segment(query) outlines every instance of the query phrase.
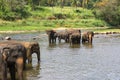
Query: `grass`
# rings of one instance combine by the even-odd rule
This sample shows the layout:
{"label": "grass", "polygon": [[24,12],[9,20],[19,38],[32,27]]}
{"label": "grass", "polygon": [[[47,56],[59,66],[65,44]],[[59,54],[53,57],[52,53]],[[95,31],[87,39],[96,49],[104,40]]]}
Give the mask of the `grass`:
{"label": "grass", "polygon": [[[105,26],[110,26],[105,22],[101,20],[97,19],[96,19],[92,12],[92,10],[89,10],[81,8],[77,8],[77,11],[76,8],[66,7],[65,6],[62,10],[60,7],[53,7],[55,8],[47,7],[38,7],[36,11],[31,11],[32,16],[26,19],[13,21],[6,21],[0,20],[0,31],[34,31],[32,30],[39,31],[48,29],[61,28],[59,27],[72,28],[76,28],[87,29],[91,29],[97,32],[110,31],[114,30],[115,31],[120,32],[120,30],[118,29],[108,29],[110,28]],[[65,15],[65,19],[57,19],[49,20],[48,17],[54,16],[54,14],[60,15],[58,14],[63,14]]]}

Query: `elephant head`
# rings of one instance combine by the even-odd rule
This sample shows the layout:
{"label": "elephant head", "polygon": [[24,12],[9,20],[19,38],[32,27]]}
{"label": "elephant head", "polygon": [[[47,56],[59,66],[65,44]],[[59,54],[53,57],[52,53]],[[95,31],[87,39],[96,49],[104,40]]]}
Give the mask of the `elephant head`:
{"label": "elephant head", "polygon": [[32,56],[30,56],[34,53],[38,54],[37,55],[38,63],[40,62],[40,47],[38,42],[30,42],[29,49],[30,49],[30,53],[28,57],[29,57],[28,62],[29,63],[33,62],[32,61]]}
{"label": "elephant head", "polygon": [[91,43],[92,43],[93,38],[94,34],[91,30],[90,32],[87,32],[88,36],[88,42]]}
{"label": "elephant head", "polygon": [[84,32],[82,36],[82,42],[84,43],[85,42],[92,43],[93,37],[94,36],[94,32],[90,31],[86,32]]}
{"label": "elephant head", "polygon": [[6,47],[1,50],[2,59],[3,61],[7,61],[7,60],[10,55],[11,51],[9,47]]}

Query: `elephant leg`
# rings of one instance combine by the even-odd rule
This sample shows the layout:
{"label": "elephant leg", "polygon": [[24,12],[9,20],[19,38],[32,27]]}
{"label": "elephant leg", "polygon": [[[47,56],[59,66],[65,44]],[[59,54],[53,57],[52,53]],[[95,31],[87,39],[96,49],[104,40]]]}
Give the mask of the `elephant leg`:
{"label": "elephant leg", "polygon": [[67,39],[65,37],[65,41],[67,44]]}
{"label": "elephant leg", "polygon": [[77,39],[77,43],[80,44],[80,39],[81,38]]}
{"label": "elephant leg", "polygon": [[56,43],[56,38],[54,38],[54,39]]}
{"label": "elephant leg", "polygon": [[56,38],[54,38],[54,42],[56,43]]}
{"label": "elephant leg", "polygon": [[40,63],[40,51],[38,51],[37,54],[38,63]]}
{"label": "elephant leg", "polygon": [[7,65],[5,61],[2,65],[2,80],[7,80]]}
{"label": "elephant leg", "polygon": [[75,39],[73,37],[72,42],[74,45],[75,43]]}
{"label": "elephant leg", "polygon": [[82,43],[85,43],[86,40],[84,39],[82,39]]}
{"label": "elephant leg", "polygon": [[68,42],[69,42],[67,37],[66,39],[65,37],[65,41]]}
{"label": "elephant leg", "polygon": [[18,79],[21,80],[23,80],[23,69],[24,61],[22,57],[18,57],[20,58],[17,58],[16,62],[16,66],[18,75]]}
{"label": "elephant leg", "polygon": [[72,45],[72,41],[70,39],[69,43],[70,41],[70,45]]}
{"label": "elephant leg", "polygon": [[70,41],[68,37],[68,43]]}
{"label": "elephant leg", "polygon": [[59,37],[58,36],[59,44],[61,42],[61,38]]}
{"label": "elephant leg", "polygon": [[29,55],[28,59],[28,63],[32,63],[32,55]]}
{"label": "elephant leg", "polygon": [[54,43],[54,41],[55,40],[51,39],[52,43]]}
{"label": "elephant leg", "polygon": [[15,71],[16,72],[15,68],[15,64],[13,63],[11,64],[10,64],[8,68],[9,68],[11,79],[12,80],[16,80],[16,76],[15,73],[16,75]]}
{"label": "elephant leg", "polygon": [[23,66],[23,70],[27,69],[26,68],[26,62],[27,58],[25,57],[24,56]]}

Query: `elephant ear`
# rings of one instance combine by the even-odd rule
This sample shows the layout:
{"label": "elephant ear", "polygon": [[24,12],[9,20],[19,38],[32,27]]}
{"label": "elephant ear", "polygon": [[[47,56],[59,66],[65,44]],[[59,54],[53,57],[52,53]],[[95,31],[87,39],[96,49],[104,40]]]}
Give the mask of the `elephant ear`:
{"label": "elephant ear", "polygon": [[10,54],[10,48],[8,47],[6,47],[0,50],[0,51],[2,55],[3,60],[6,60],[7,58]]}

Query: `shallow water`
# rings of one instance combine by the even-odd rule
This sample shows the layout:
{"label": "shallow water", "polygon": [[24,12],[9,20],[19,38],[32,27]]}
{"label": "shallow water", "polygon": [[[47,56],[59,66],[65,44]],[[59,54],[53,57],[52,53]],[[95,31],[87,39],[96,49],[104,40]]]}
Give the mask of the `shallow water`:
{"label": "shallow water", "polygon": [[33,33],[15,34],[2,34],[2,36],[10,36],[14,39],[20,40],[31,41],[38,41],[40,45],[41,55],[41,60],[40,64],[37,64],[36,54],[33,54],[33,60],[32,65],[27,65],[27,70],[24,71],[24,76],[25,80],[120,80],[120,34],[111,34],[107,35],[103,34],[95,35],[93,39],[93,43],[92,45],[88,44],[83,44],[70,46],[70,44],[63,41],[60,43],[56,42],[56,44],[53,44],[49,45],[47,35],[43,32],[39,33]]}

